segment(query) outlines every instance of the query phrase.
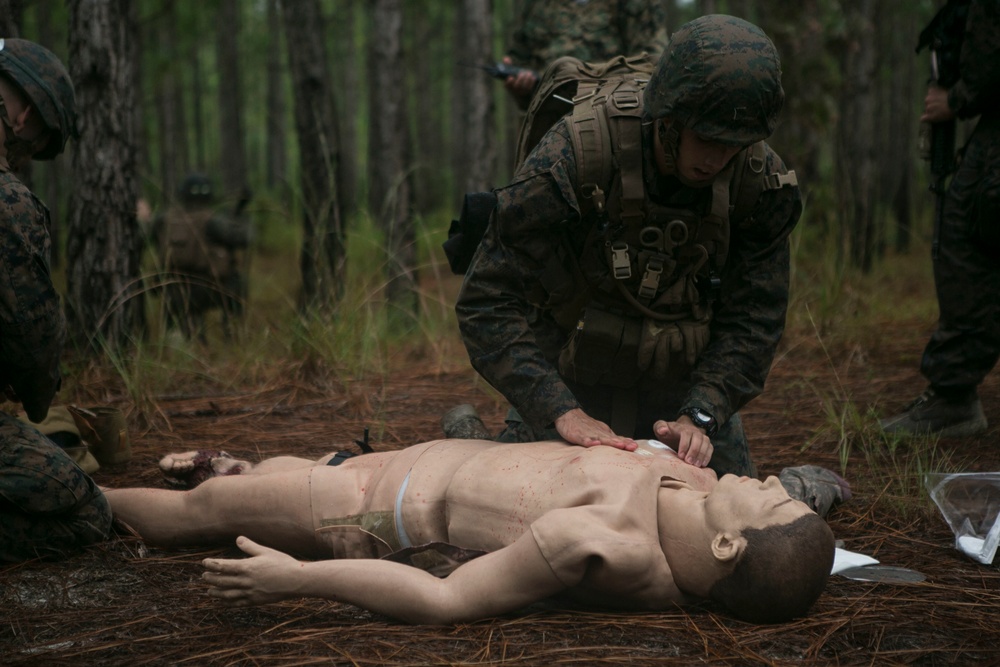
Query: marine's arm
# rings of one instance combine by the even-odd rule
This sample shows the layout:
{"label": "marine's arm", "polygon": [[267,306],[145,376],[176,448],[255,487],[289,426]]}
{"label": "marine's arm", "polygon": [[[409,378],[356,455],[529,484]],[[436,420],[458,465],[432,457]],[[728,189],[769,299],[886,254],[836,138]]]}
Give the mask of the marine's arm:
{"label": "marine's arm", "polygon": [[509,546],[465,563],[443,579],[407,565],[382,560],[354,559],[301,562],[281,552],[259,545],[244,537],[238,538],[237,545],[252,557],[243,560],[206,559],[203,579],[212,586],[209,594],[237,607],[304,597],[315,597],[348,603],[412,623],[447,624],[472,621],[513,611],[565,589],[565,585],[558,580],[529,531]]}
{"label": "marine's arm", "polygon": [[948,91],[948,105],[961,118],[970,118],[994,108],[1000,96],[997,91],[1000,87],[1000,4],[994,0],[975,0],[970,4],[966,32],[963,40],[960,57],[960,80]]}
{"label": "marine's arm", "polygon": [[[529,324],[532,294],[564,234],[584,234],[574,193],[570,141],[563,122],[547,134],[516,175],[512,184],[497,191],[498,203],[489,226],[469,269],[456,305],[459,326],[473,367],[508,399],[530,425],[540,428],[554,423],[567,441],[583,445],[604,444],[619,447],[634,447],[632,440],[615,436],[607,426],[583,414],[579,404],[539,345],[540,329]],[[548,340],[548,347],[559,346]]]}
{"label": "marine's arm", "polygon": [[[721,424],[761,392],[784,328],[788,298],[790,257],[788,237],[802,213],[800,195],[797,186],[765,191],[759,198],[750,217],[732,229],[732,245],[724,272],[721,293],[711,325],[711,341],[699,358],[692,374],[692,384],[683,407],[699,407],[709,412]],[[781,165],[780,158],[768,148],[766,170],[771,172]]]}
{"label": "marine's arm", "polygon": [[0,380],[13,390],[29,418],[36,423],[44,420],[50,404],[61,383],[59,363],[65,332],[59,297],[52,283],[49,268],[49,244],[44,222],[46,211],[25,189],[10,190],[0,213],[0,245],[3,249],[3,273],[0,285]]}

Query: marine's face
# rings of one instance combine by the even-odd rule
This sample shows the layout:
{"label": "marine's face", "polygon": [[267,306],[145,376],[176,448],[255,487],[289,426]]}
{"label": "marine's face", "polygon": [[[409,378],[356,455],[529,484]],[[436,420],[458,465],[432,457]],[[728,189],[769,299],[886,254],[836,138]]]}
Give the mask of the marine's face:
{"label": "marine's face", "polygon": [[776,476],[772,476],[763,481],[747,477],[738,477],[732,474],[723,476],[705,499],[705,508],[706,520],[717,530],[732,530],[738,532],[748,528],[760,529],[772,525],[785,524],[812,512],[805,504],[790,497]]}
{"label": "marine's face", "polygon": [[735,147],[705,139],[690,129],[685,128],[681,130],[676,165],[676,175],[684,184],[694,187],[707,186],[724,169],[729,162],[742,148]]}

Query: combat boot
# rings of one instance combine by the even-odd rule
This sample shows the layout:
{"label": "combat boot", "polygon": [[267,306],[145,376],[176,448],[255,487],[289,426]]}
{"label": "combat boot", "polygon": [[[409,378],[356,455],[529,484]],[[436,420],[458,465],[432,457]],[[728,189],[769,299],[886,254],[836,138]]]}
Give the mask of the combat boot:
{"label": "combat boot", "polygon": [[441,419],[442,430],[447,438],[462,439],[492,440],[492,436],[478,415],[474,407],[469,404],[462,404],[448,411]]}
{"label": "combat boot", "polygon": [[949,400],[929,387],[923,394],[906,406],[900,414],[880,420],[880,425],[886,433],[902,435],[939,435],[943,437],[967,437],[985,432],[988,423],[983,412],[980,399],[974,393],[967,399],[956,401]]}

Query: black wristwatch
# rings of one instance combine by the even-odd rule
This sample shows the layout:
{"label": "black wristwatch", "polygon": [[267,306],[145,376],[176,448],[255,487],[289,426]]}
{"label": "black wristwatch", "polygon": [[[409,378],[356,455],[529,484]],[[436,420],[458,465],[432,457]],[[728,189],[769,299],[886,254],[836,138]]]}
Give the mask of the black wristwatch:
{"label": "black wristwatch", "polygon": [[680,411],[680,415],[685,415],[689,417],[695,425],[702,429],[708,437],[712,437],[718,432],[718,424],[715,418],[710,414],[704,410],[698,407],[688,407]]}

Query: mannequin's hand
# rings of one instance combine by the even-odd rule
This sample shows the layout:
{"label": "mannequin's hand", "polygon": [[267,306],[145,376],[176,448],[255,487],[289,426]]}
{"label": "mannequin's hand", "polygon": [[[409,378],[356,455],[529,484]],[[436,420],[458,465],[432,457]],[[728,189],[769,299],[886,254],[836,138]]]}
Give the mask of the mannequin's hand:
{"label": "mannequin's hand", "polygon": [[633,439],[615,434],[608,425],[589,416],[578,408],[563,414],[555,420],[555,426],[560,436],[569,443],[586,447],[601,446],[609,446],[628,451],[633,451],[637,448],[637,444]]}
{"label": "mannequin's hand", "polygon": [[205,559],[202,564],[206,569],[201,578],[211,586],[207,594],[233,606],[247,606],[271,603],[291,597],[294,589],[293,574],[303,565],[299,561],[284,553],[258,544],[245,537],[238,537],[236,546],[252,557],[248,559]]}
{"label": "mannequin's hand", "polygon": [[654,431],[658,439],[674,448],[681,460],[698,467],[706,467],[710,461],[715,448],[706,434],[685,415],[674,422],[659,420],[654,425]]}

